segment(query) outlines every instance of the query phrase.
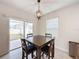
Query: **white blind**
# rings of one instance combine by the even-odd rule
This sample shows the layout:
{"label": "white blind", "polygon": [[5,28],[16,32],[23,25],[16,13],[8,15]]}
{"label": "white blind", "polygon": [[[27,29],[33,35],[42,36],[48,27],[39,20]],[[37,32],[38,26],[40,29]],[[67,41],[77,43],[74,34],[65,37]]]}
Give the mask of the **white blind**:
{"label": "white blind", "polygon": [[58,17],[51,19],[46,21],[47,26],[45,27],[47,27],[47,31],[45,32],[50,33],[54,36],[56,36],[58,31]]}

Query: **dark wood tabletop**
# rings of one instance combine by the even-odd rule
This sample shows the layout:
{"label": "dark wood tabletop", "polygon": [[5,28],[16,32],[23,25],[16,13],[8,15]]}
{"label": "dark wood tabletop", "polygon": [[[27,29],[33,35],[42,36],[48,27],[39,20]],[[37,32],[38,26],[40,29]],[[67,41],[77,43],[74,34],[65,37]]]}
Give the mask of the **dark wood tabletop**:
{"label": "dark wood tabletop", "polygon": [[46,44],[50,43],[50,41],[54,40],[51,38],[40,35],[36,35],[32,37],[30,37],[27,39],[25,40],[28,42],[37,46],[42,46]]}

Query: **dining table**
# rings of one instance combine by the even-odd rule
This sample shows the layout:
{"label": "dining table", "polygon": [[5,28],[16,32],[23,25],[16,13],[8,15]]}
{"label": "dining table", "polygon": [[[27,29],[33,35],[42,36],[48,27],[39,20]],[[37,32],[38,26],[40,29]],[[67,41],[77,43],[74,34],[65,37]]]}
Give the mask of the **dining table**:
{"label": "dining table", "polygon": [[[53,40],[54,42],[54,37],[53,39],[49,37],[46,37],[42,35],[35,35],[26,39],[27,42],[34,45],[37,49],[37,55],[36,53],[37,57],[36,59],[41,59],[41,48],[45,47],[44,46],[52,43]],[[48,58],[50,59],[50,57]],[[54,46],[54,45],[53,44],[53,46]],[[50,52],[50,49],[49,50]],[[49,54],[50,56],[50,53]]]}

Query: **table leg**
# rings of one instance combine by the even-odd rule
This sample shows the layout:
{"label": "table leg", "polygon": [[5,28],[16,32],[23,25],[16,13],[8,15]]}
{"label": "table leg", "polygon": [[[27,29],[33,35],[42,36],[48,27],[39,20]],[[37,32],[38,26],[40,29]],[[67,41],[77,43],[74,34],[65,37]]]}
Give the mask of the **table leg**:
{"label": "table leg", "polygon": [[37,59],[41,59],[41,48],[37,48]]}
{"label": "table leg", "polygon": [[[48,54],[48,59],[50,59],[50,57],[52,54],[52,59],[53,59],[53,55],[52,51],[53,53],[52,46],[52,42],[50,42],[50,44]],[[50,54],[50,53],[51,53],[51,54]]]}
{"label": "table leg", "polygon": [[51,46],[50,44],[48,51],[48,59],[50,59],[50,49],[51,51],[50,46]]}
{"label": "table leg", "polygon": [[54,40],[52,43],[52,59],[54,58]]}

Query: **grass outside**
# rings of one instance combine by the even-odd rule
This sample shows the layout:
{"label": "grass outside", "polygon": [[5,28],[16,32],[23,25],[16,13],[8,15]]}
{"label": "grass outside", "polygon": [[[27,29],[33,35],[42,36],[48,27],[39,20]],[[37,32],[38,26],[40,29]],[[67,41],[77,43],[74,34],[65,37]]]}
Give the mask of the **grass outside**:
{"label": "grass outside", "polygon": [[18,39],[22,38],[22,34],[10,34],[10,41],[14,40],[18,40]]}

